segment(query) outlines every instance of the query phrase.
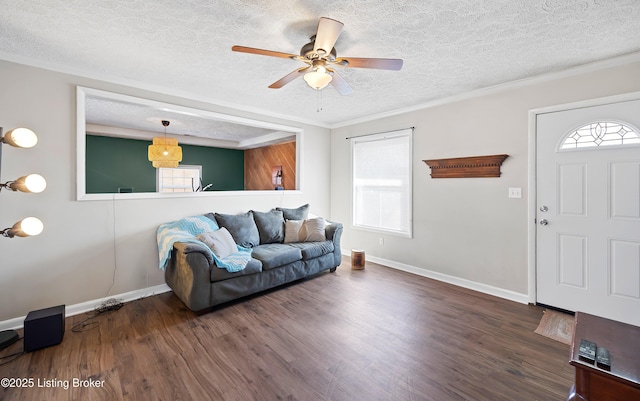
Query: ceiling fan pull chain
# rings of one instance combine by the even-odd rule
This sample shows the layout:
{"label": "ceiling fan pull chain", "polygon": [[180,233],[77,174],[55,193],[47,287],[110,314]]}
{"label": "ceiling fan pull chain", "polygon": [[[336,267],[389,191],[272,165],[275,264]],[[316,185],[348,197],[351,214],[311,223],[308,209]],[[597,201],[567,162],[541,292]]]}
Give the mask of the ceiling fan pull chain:
{"label": "ceiling fan pull chain", "polygon": [[316,89],[317,93],[317,112],[319,112],[323,110],[323,105],[322,90],[318,89]]}

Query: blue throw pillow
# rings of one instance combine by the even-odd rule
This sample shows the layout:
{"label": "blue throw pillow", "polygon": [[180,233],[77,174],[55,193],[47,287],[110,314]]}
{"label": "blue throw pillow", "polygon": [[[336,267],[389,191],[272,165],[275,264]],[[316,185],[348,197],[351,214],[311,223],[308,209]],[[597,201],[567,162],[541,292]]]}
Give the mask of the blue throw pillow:
{"label": "blue throw pillow", "polygon": [[289,220],[305,220],[308,218],[309,204],[305,204],[297,208],[292,209],[286,208],[277,207],[275,210],[283,212],[284,219]]}
{"label": "blue throw pillow", "polygon": [[282,211],[273,210],[269,212],[264,212],[252,211],[257,228],[259,232],[260,244],[281,243],[284,241],[284,228],[285,220]]}
{"label": "blue throw pillow", "polygon": [[231,215],[215,213],[215,219],[220,227],[226,228],[232,236],[237,245],[247,248],[251,248],[260,244],[260,238],[258,230],[251,211],[243,214]]}

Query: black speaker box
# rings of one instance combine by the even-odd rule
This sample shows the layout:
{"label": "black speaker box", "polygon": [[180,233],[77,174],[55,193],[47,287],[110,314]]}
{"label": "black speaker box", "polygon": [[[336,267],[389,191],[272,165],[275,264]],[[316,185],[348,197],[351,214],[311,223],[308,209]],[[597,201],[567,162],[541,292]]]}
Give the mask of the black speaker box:
{"label": "black speaker box", "polygon": [[65,329],[65,304],[57,306],[29,312],[24,321],[24,351],[29,352],[54,345],[59,344],[62,340]]}
{"label": "black speaker box", "polygon": [[6,348],[12,344],[18,341],[19,337],[17,332],[14,330],[3,330],[5,331],[0,331],[0,350],[2,350]]}

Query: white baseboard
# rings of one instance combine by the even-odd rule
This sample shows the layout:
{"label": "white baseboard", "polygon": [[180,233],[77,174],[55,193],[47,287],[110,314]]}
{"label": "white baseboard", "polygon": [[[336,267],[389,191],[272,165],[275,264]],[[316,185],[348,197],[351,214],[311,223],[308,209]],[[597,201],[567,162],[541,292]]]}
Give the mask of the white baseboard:
{"label": "white baseboard", "polygon": [[[483,293],[505,299],[524,304],[529,304],[529,296],[526,294],[519,293],[457,277],[413,266],[377,257],[367,255],[366,260],[392,268],[410,273],[429,278],[451,284]],[[350,256],[349,252],[343,252],[343,255]]]}
{"label": "white baseboard", "polygon": [[[372,262],[403,271],[444,282],[516,302],[526,304],[530,301],[527,294],[523,294],[453,276],[448,275],[389,260],[368,255],[367,259]],[[171,289],[165,284],[137,290],[121,294],[84,302],[77,304],[66,306],[65,311],[66,317],[72,316],[91,311],[102,304],[107,299],[117,299],[123,302],[127,302],[171,291]],[[19,329],[23,327],[24,320],[26,316],[16,318],[7,320],[0,322],[0,330]],[[343,252],[343,256],[350,256],[350,252]]]}
{"label": "white baseboard", "polygon": [[[95,309],[108,299],[116,299],[123,302],[127,302],[171,291],[171,290],[166,284],[162,284],[121,294],[110,296],[104,298],[92,300],[72,305],[65,306],[65,317],[73,316],[94,310]],[[7,320],[0,322],[0,330],[18,329],[22,328],[26,316],[16,318]]]}

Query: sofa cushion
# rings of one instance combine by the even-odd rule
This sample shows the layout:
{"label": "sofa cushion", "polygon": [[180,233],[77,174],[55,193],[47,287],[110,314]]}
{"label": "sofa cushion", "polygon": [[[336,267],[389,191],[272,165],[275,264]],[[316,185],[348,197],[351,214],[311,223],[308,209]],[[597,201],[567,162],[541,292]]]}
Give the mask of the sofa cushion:
{"label": "sofa cushion", "polygon": [[208,231],[198,235],[197,238],[208,246],[218,258],[222,259],[238,251],[237,245],[229,232],[226,228],[223,227],[215,231]]}
{"label": "sofa cushion", "polygon": [[335,249],[332,241],[324,241],[320,242],[315,242],[293,243],[289,245],[300,249],[302,253],[302,259],[307,260],[311,259],[327,254],[332,253]]}
{"label": "sofa cushion", "polygon": [[259,234],[260,244],[281,243],[284,241],[284,226],[285,222],[282,211],[273,210],[268,212],[264,212],[252,211],[253,215]]}
{"label": "sofa cushion", "polygon": [[308,218],[309,204],[306,204],[294,209],[277,207],[275,210],[282,211],[283,215],[286,220],[305,220]]}
{"label": "sofa cushion", "polygon": [[251,211],[243,214],[231,215],[215,213],[215,219],[219,226],[226,228],[232,236],[236,244],[246,248],[250,248],[260,244],[260,239],[258,230]]}
{"label": "sofa cushion", "polygon": [[228,272],[225,268],[221,268],[215,265],[211,266],[211,272],[210,276],[211,282],[221,281],[241,276],[243,276],[262,272],[262,263],[258,260],[252,258],[247,264],[245,268],[237,272]]}
{"label": "sofa cushion", "polygon": [[263,270],[267,270],[294,262],[302,259],[302,253],[300,248],[293,247],[283,244],[265,244],[253,248],[252,254],[253,258],[260,260],[262,263]]}

